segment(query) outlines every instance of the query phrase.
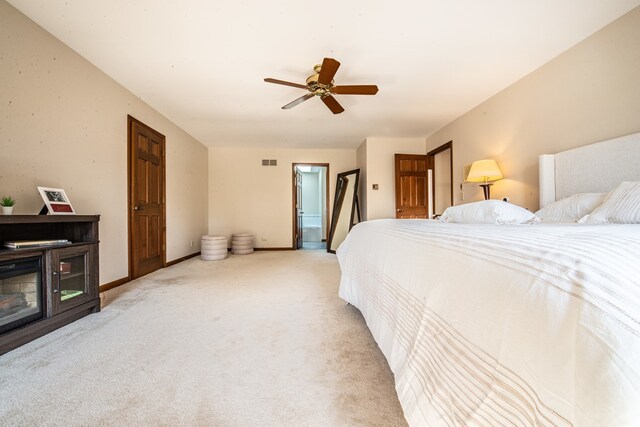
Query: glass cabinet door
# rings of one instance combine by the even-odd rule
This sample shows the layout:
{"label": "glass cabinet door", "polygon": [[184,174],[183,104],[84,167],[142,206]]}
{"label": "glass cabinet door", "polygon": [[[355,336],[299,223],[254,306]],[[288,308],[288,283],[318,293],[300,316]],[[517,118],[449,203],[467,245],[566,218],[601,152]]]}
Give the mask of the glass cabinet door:
{"label": "glass cabinet door", "polygon": [[52,251],[53,306],[54,312],[58,313],[89,301],[93,298],[89,271],[91,251],[89,246],[82,246],[78,247],[60,249]]}

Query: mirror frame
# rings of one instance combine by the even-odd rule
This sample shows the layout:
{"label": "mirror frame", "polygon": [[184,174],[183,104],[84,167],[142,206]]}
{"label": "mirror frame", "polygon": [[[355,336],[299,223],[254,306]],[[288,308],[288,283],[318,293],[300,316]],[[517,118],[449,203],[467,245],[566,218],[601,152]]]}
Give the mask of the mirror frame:
{"label": "mirror frame", "polygon": [[[357,213],[358,222],[360,222],[360,217],[358,197],[359,183],[359,177],[360,169],[355,169],[345,172],[339,173],[337,177],[331,221],[329,236],[327,240],[327,252],[331,253],[335,253],[335,249],[332,249],[333,242],[337,224],[340,217],[345,214],[349,215],[349,232],[354,224],[354,218]],[[355,181],[354,185],[353,198],[345,203],[346,189],[343,183],[345,178],[355,174]]]}
{"label": "mirror frame", "polygon": [[431,206],[432,215],[438,215],[435,211],[436,206],[436,189],[435,156],[445,151],[450,150],[450,162],[449,166],[450,170],[450,206],[454,206],[454,198],[453,165],[453,142],[452,140],[428,152],[427,155],[432,170],[431,181],[431,196],[429,202]]}

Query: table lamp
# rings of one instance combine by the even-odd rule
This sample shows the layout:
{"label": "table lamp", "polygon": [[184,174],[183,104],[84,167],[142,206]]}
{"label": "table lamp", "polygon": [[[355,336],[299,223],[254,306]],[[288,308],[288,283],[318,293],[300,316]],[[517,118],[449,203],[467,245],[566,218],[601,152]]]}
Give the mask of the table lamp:
{"label": "table lamp", "polygon": [[490,186],[494,184],[489,182],[500,180],[503,176],[495,160],[489,159],[482,160],[474,161],[469,171],[466,181],[469,182],[481,182],[480,186],[483,188],[485,201],[490,199]]}

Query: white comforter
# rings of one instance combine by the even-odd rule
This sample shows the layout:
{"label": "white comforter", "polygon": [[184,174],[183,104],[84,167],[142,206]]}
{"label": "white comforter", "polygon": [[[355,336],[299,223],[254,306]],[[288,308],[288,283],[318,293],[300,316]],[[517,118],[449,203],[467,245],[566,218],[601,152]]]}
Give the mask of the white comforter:
{"label": "white comforter", "polygon": [[426,220],[381,220],[364,222],[354,227],[336,253],[342,270],[340,297],[359,308],[395,375],[396,388],[408,422],[413,426],[526,425],[627,426],[640,424],[640,225],[528,225],[510,226],[447,224]]}

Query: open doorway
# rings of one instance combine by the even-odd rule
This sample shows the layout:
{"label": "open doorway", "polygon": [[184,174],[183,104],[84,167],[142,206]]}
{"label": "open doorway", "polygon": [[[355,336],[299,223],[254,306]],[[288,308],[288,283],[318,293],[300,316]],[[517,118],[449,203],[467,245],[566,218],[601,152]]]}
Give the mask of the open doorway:
{"label": "open doorway", "polygon": [[293,249],[313,249],[326,250],[326,243],[329,227],[329,163],[293,163],[293,185],[292,189],[293,203],[293,240],[292,245]]}

